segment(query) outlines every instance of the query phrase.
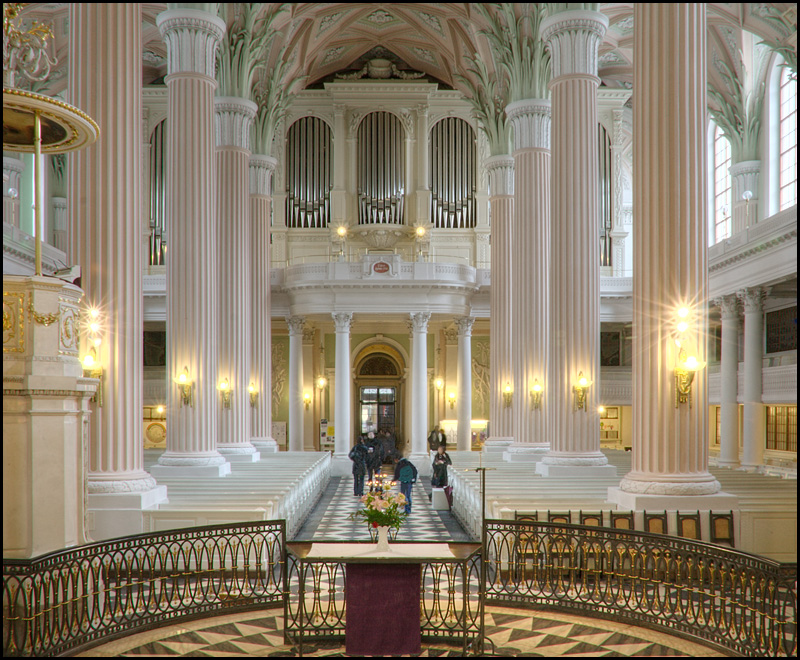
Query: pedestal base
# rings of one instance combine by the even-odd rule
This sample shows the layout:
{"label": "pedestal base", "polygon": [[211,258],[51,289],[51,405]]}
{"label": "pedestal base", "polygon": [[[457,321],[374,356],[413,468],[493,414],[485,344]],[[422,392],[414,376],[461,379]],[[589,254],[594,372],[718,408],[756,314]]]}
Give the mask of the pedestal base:
{"label": "pedestal base", "polygon": [[88,494],[88,534],[94,541],[98,541],[125,536],[144,533],[143,520],[143,510],[155,508],[159,505],[168,503],[167,487],[163,485],[147,491],[131,493],[114,493]]}
{"label": "pedestal base", "polygon": [[485,453],[501,453],[506,451],[514,444],[514,439],[510,437],[503,438],[503,437],[489,438],[484,444],[482,451]]}
{"label": "pedestal base", "polygon": [[616,477],[617,473],[616,468],[611,465],[554,465],[541,462],[536,463],[536,472],[544,477],[583,477],[594,476]]}
{"label": "pedestal base", "polygon": [[520,445],[518,446],[510,445],[507,450],[503,452],[503,461],[513,462],[538,463],[550,449],[548,445],[538,446],[528,446]]}
{"label": "pedestal base", "polygon": [[221,449],[219,450],[230,463],[254,463],[261,460],[260,452],[257,451],[253,453],[246,454],[228,453]]}
{"label": "pedestal base", "polygon": [[279,451],[279,447],[276,441],[272,438],[254,438],[250,441],[256,449],[262,454],[269,453],[276,453]]}
{"label": "pedestal base", "polygon": [[155,479],[160,479],[172,476],[181,477],[223,477],[231,473],[231,464],[228,462],[217,465],[163,465],[157,464],[150,467],[149,472]]}
{"label": "pedestal base", "polygon": [[339,455],[333,454],[331,461],[331,476],[336,476],[341,477],[352,476],[352,470],[353,462],[349,459],[347,455]]}

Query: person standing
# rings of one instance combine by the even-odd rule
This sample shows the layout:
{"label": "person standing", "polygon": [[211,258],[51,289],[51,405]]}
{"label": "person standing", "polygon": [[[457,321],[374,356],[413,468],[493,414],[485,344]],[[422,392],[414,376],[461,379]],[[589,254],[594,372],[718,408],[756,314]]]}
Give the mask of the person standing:
{"label": "person standing", "polygon": [[439,445],[446,445],[447,441],[446,436],[443,432],[440,431],[438,423],[431,432],[428,438],[428,444],[431,451],[437,451]]}
{"label": "person standing", "polygon": [[407,514],[411,512],[412,498],[412,488],[417,479],[418,471],[416,467],[406,458],[401,458],[395,466],[394,481],[400,482],[400,492],[404,495],[406,500],[405,511]]}
{"label": "person standing", "polygon": [[448,485],[448,475],[447,466],[452,464],[451,459],[447,453],[444,445],[440,445],[437,449],[437,453],[434,457],[432,466],[433,470],[431,481],[432,487],[439,488],[446,488]]}
{"label": "person standing", "polygon": [[367,441],[365,445],[367,449],[367,466],[368,480],[372,482],[375,474],[380,473],[383,460],[383,449],[382,445],[373,432],[369,432]]}
{"label": "person standing", "polygon": [[358,437],[356,444],[351,450],[348,457],[353,461],[352,472],[354,480],[354,496],[364,496],[364,480],[367,469],[367,450],[362,441],[361,437]]}

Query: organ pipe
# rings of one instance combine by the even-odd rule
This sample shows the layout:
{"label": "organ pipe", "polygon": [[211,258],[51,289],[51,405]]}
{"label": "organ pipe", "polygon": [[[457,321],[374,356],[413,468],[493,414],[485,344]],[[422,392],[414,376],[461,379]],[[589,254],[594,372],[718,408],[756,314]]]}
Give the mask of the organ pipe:
{"label": "organ pipe", "polygon": [[290,128],[287,137],[287,154],[286,209],[287,225],[292,228],[326,228],[330,220],[330,192],[332,188],[331,145],[332,136],[329,126],[321,119],[314,117],[304,117],[295,122]]}
{"label": "organ pipe", "polygon": [[166,192],[165,170],[166,156],[165,152],[166,138],[166,124],[164,119],[154,129],[150,139],[150,223],[149,261],[150,265],[164,265],[166,248],[165,242],[166,232],[165,196]]}
{"label": "organ pipe", "polygon": [[475,133],[470,125],[462,119],[449,117],[437,122],[431,130],[429,146],[431,201],[431,220],[436,228],[471,228],[475,226],[475,213],[476,169],[477,161]]}
{"label": "organ pipe", "polygon": [[612,264],[612,242],[610,234],[612,230],[611,197],[611,155],[610,138],[605,128],[600,123],[598,127],[599,155],[599,186],[600,208],[600,265],[609,268]]}
{"label": "organ pipe", "polygon": [[405,167],[405,130],[396,116],[388,112],[375,112],[365,115],[358,128],[358,171],[359,224],[390,223],[401,225],[404,221]]}

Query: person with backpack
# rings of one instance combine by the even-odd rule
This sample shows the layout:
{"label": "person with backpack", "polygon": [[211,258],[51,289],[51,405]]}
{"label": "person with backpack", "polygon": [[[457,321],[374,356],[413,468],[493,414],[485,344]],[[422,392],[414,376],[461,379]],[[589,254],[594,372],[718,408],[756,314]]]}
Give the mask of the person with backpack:
{"label": "person with backpack", "polygon": [[413,484],[417,481],[418,472],[417,468],[406,458],[401,458],[395,466],[394,481],[400,482],[400,489],[406,500],[405,513],[410,513],[412,501],[411,495]]}
{"label": "person with backpack", "polygon": [[354,480],[354,496],[364,496],[364,478],[367,471],[367,458],[368,456],[367,449],[363,443],[361,437],[358,437],[356,444],[351,450],[348,457],[353,461],[352,472]]}

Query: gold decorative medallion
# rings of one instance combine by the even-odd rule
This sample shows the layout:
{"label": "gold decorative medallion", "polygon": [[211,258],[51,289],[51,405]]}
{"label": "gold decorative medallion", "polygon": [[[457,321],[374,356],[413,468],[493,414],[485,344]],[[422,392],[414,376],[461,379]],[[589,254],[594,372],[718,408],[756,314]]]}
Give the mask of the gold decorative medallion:
{"label": "gold decorative medallion", "polygon": [[60,342],[59,353],[69,355],[78,355],[78,316],[76,308],[62,304],[61,309],[61,323]]}
{"label": "gold decorative medallion", "polygon": [[3,297],[3,353],[24,352],[24,305],[25,293],[21,292],[4,292]]}

